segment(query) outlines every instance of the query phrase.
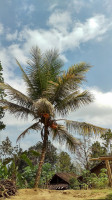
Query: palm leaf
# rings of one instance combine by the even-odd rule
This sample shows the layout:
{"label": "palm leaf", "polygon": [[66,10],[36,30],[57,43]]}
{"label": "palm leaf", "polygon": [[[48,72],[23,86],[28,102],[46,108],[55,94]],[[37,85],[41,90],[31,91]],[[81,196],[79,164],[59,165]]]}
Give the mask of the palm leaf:
{"label": "palm leaf", "polygon": [[73,90],[77,91],[78,90],[80,85],[85,79],[85,72],[87,72],[91,66],[90,66],[85,63],[80,63],[80,64],[72,66],[66,73],[64,72],[62,76],[60,76],[56,82],[50,81],[50,84],[48,88],[45,93],[49,98],[49,100],[53,103],[59,104],[60,100],[65,99],[66,96],[70,95],[73,91]]}
{"label": "palm leaf", "polygon": [[60,125],[58,125],[57,129],[51,129],[52,133],[53,140],[54,139],[59,140],[59,143],[65,144],[66,142],[66,145],[70,151],[75,151],[76,147],[81,144],[79,140],[74,137],[70,134],[68,132],[65,127],[66,126]]}
{"label": "palm leaf", "polygon": [[64,115],[71,111],[78,109],[80,106],[85,105],[93,101],[93,96],[87,91],[85,91],[81,93],[78,91],[76,91],[74,92],[69,95],[64,99],[60,100],[60,102],[59,103],[55,105],[55,109],[60,113],[63,115]]}
{"label": "palm leaf", "polygon": [[35,123],[26,129],[21,133],[17,139],[17,143],[21,138],[24,138],[27,133],[31,130],[40,130],[41,128],[42,127],[38,124],[41,122],[37,122]]}
{"label": "palm leaf", "polygon": [[23,118],[27,118],[29,114],[34,116],[35,118],[35,116],[34,112],[30,109],[24,107],[8,101],[6,100],[0,100],[0,107],[1,105],[3,109],[8,111],[12,114],[13,114],[18,118],[19,117]]}
{"label": "palm leaf", "polygon": [[35,89],[35,94],[34,94],[31,92],[29,93],[31,97],[33,94],[33,97],[35,100],[41,97],[43,97],[43,92],[46,91],[47,87],[48,87],[49,83],[50,80],[55,81],[57,81],[57,76],[61,74],[60,68],[61,68],[63,64],[60,58],[59,57],[58,53],[56,50],[48,51],[44,54],[42,56],[40,49],[37,47],[33,47],[31,51],[31,59],[27,62],[29,66],[27,68],[27,73],[30,80]]}
{"label": "palm leaf", "polygon": [[21,159],[25,161],[26,163],[27,164],[33,169],[34,166],[33,166],[32,162],[24,152],[21,156]]}
{"label": "palm leaf", "polygon": [[84,62],[82,62],[78,64],[73,65],[71,68],[70,67],[68,71],[71,73],[73,73],[78,76],[81,75],[84,77],[84,74],[89,71],[92,66]]}
{"label": "palm leaf", "polygon": [[24,80],[27,84],[28,86],[27,90],[29,94],[29,91],[33,90],[34,93],[35,91],[34,87],[30,80],[28,76],[25,72],[17,59],[16,60],[16,61],[19,67],[22,72]]}
{"label": "palm leaf", "polygon": [[15,101],[20,105],[27,106],[25,107],[30,107],[33,103],[33,101],[25,95],[19,91],[15,89],[9,85],[8,84],[0,83],[0,88],[6,90],[7,92],[5,93],[7,93],[9,98],[13,101]]}
{"label": "palm leaf", "polygon": [[96,126],[88,123],[82,122],[73,121],[69,120],[65,120],[67,129],[70,130],[75,130],[75,131],[80,133],[81,134],[88,134],[89,135],[94,133],[95,134],[100,134],[98,133],[102,134],[106,133],[108,129]]}

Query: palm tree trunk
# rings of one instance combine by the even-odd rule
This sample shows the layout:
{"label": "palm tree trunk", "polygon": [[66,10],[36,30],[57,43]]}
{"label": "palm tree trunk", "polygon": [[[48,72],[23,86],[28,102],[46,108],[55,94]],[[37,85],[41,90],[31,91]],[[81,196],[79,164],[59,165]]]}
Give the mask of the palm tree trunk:
{"label": "palm tree trunk", "polygon": [[35,181],[34,187],[35,189],[38,188],[41,174],[42,168],[44,162],[46,151],[46,147],[48,139],[48,127],[45,126],[44,132],[44,136],[42,150],[41,157],[39,162],[39,166],[37,170]]}

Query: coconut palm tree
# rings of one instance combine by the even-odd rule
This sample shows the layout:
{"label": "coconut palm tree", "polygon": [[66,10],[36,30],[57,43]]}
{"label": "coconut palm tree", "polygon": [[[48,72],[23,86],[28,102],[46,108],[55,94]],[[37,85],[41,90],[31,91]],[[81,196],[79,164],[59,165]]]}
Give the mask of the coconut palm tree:
{"label": "coconut palm tree", "polygon": [[32,49],[31,58],[28,62],[28,66],[25,71],[23,69],[18,61],[17,62],[23,74],[23,78],[27,85],[27,95],[24,94],[7,84],[1,83],[0,88],[4,89],[7,95],[10,100],[1,100],[1,104],[3,108],[8,110],[12,114],[13,114],[17,117],[25,118],[31,115],[36,122],[21,133],[17,140],[18,140],[25,136],[29,131],[34,130],[40,131],[43,142],[42,152],[36,177],[35,182],[35,188],[38,187],[42,168],[45,156],[48,138],[50,135],[54,139],[59,140],[59,142],[66,142],[67,147],[71,150],[75,149],[76,145],[81,143],[67,131],[73,128],[81,133],[100,132],[105,132],[105,129],[83,122],[77,122],[66,120],[67,129],[64,125],[60,124],[58,119],[56,119],[56,114],[64,117],[71,111],[73,111],[83,105],[90,103],[93,99],[92,95],[87,91],[81,91],[80,87],[82,83],[85,79],[85,73],[89,70],[91,66],[85,63],[76,64],[71,67],[65,72],[61,71],[63,63],[60,59],[57,51],[55,50],[46,52],[45,54],[41,54],[41,52],[37,47]]}

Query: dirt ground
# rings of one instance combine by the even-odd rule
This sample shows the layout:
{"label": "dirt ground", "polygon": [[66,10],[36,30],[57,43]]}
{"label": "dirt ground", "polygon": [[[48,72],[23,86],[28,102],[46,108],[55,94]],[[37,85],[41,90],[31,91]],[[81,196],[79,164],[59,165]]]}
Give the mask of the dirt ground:
{"label": "dirt ground", "polygon": [[34,189],[20,189],[22,190],[18,190],[18,193],[17,191],[16,196],[12,196],[11,195],[10,200],[90,200],[102,198],[111,193],[112,193],[112,191],[111,189],[95,190],[67,190],[63,191],[53,190],[41,189],[37,189],[37,191],[34,191]]}

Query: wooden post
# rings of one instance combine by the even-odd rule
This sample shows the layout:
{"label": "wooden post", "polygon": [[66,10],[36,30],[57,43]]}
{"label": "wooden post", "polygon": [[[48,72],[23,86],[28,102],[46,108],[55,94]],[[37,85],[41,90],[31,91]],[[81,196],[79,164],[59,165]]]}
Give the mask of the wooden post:
{"label": "wooden post", "polygon": [[109,186],[112,187],[112,177],[111,170],[109,162],[109,160],[105,160],[107,170],[109,181]]}
{"label": "wooden post", "polygon": [[106,166],[107,170],[108,177],[109,181],[109,186],[112,187],[112,175],[111,168],[109,162],[110,159],[112,162],[112,156],[109,157],[108,155],[107,157],[103,157],[88,159],[91,161],[100,160],[105,161]]}

